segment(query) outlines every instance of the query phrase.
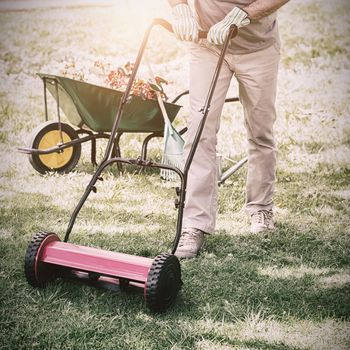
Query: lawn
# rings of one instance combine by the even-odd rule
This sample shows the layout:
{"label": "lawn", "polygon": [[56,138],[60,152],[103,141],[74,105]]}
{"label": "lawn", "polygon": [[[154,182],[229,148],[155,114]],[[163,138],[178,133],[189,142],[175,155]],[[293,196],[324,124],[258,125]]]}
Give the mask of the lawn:
{"label": "lawn", "polygon": [[[295,0],[286,5],[279,14],[282,43],[282,55],[279,78],[278,111],[275,133],[279,149],[276,197],[276,232],[265,235],[249,234],[249,222],[243,211],[246,168],[242,168],[221,187],[217,231],[208,238],[204,251],[197,259],[181,262],[184,284],[174,307],[162,316],[148,312],[141,294],[111,291],[58,281],[41,290],[31,288],[25,280],[23,267],[25,250],[33,234],[41,230],[53,231],[63,237],[71,214],[94,171],[89,159],[89,148],[84,146],[81,160],[75,170],[65,175],[37,173],[17,148],[25,145],[31,130],[44,120],[43,88],[37,72],[56,74],[69,62],[74,62],[78,70],[88,70],[95,60],[109,60],[118,65],[134,59],[144,31],[152,17],[170,17],[166,1],[117,1],[114,6],[45,8],[27,11],[0,12],[0,158],[0,349],[233,349],[237,350],[348,349],[350,345],[350,215],[350,134],[349,81],[350,71],[348,1]],[[105,172],[96,194],[92,194],[78,217],[71,236],[72,242],[120,252],[151,257],[170,249],[175,230],[174,188],[161,180],[158,172],[150,171],[140,174],[130,167],[119,173],[116,167]],[[148,55],[156,72],[172,81],[166,91],[173,98],[188,87],[187,46],[178,42],[163,30],[157,29],[149,42]],[[223,168],[245,156],[246,145],[241,106],[230,103],[223,110],[218,151],[223,155]],[[136,156],[141,148],[141,135],[127,135],[122,140],[123,155]],[[151,143],[150,158],[161,158],[161,140]],[[186,97],[176,127],[185,126],[188,113]],[[102,158],[105,142],[98,144],[98,159]],[[49,101],[50,116],[55,117],[55,102]],[[229,96],[237,95],[237,87],[233,81]]]}

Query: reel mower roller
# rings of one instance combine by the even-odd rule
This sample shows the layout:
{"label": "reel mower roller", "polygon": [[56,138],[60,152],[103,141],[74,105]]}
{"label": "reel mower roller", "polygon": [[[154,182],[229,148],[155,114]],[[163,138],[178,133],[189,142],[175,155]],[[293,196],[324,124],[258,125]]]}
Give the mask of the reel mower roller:
{"label": "reel mower roller", "polygon": [[159,255],[154,259],[113,252],[69,243],[61,242],[58,236],[54,233],[41,232],[34,235],[29,245],[25,257],[25,275],[28,282],[31,286],[41,288],[61,276],[67,275],[67,272],[86,273],[93,282],[105,279],[119,280],[119,284],[121,288],[131,285],[143,288],[144,299],[150,310],[154,312],[163,312],[173,304],[182,285],[180,263],[174,255],[164,253]]}

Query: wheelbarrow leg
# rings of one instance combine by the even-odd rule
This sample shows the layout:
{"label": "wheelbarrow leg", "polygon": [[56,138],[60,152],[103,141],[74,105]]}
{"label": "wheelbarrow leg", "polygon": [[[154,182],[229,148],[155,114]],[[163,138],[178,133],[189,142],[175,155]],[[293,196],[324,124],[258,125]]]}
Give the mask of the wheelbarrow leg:
{"label": "wheelbarrow leg", "polygon": [[143,142],[142,147],[141,154],[141,158],[142,160],[146,160],[147,156],[147,151],[148,145],[151,139],[158,137],[162,137],[163,135],[163,133],[153,133],[151,134],[146,136]]}
{"label": "wheelbarrow leg", "polygon": [[82,129],[77,131],[78,134],[86,134],[90,136],[91,136],[91,163],[95,166],[97,166],[96,153],[96,137],[94,133],[89,130]]}
{"label": "wheelbarrow leg", "polygon": [[[141,159],[145,161],[146,161],[147,157],[148,149],[148,145],[151,139],[158,137],[162,137],[163,136],[163,132],[156,132],[158,133],[153,133],[146,136],[142,144],[141,155]],[[142,173],[145,169],[145,167],[141,167],[139,173]]]}
{"label": "wheelbarrow leg", "polygon": [[[122,132],[118,132],[116,135],[116,136],[113,147],[111,157],[113,158],[117,157],[121,157],[120,143],[120,139],[123,133]],[[121,163],[117,163],[117,167],[120,172],[123,170],[123,167]]]}
{"label": "wheelbarrow leg", "polygon": [[97,166],[96,153],[96,141],[95,136],[93,139],[92,137],[91,144],[91,163],[95,166]]}

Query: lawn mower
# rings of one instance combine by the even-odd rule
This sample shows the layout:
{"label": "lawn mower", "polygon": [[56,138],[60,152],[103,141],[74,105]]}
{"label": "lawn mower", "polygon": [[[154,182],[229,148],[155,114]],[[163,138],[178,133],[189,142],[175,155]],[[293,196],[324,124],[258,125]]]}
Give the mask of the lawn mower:
{"label": "lawn mower", "polygon": [[[177,167],[147,159],[145,149],[138,158],[124,158],[114,152],[118,131],[128,131],[127,110],[132,114],[134,97],[130,96],[131,87],[138,71],[147,42],[153,26],[160,25],[172,32],[171,24],[162,19],[155,19],[146,31],[136,59],[133,71],[124,93],[116,95],[114,90],[110,101],[116,105],[114,109],[115,115],[111,124],[111,112],[106,120],[97,122],[92,119],[88,122],[85,117],[93,115],[90,110],[94,108],[97,115],[102,107],[91,105],[85,106],[82,102],[90,100],[79,97],[79,100],[71,97],[84,93],[88,90],[86,86],[52,76],[42,75],[44,84],[48,83],[58,101],[72,99],[78,105],[80,110],[87,110],[83,118],[77,109],[72,112],[80,126],[85,123],[89,126],[94,125],[98,132],[109,131],[108,141],[103,159],[98,166],[71,216],[63,241],[54,232],[40,232],[34,235],[27,249],[25,257],[25,275],[28,283],[34,287],[43,287],[56,278],[72,275],[91,284],[105,282],[114,283],[122,287],[132,286],[143,289],[146,304],[152,312],[164,312],[174,303],[182,284],[180,263],[174,254],[178,244],[182,227],[183,210],[185,201],[188,172],[204,127],[226,50],[232,37],[237,33],[237,28],[232,26],[219,58],[206,99],[203,103],[202,118],[190,152],[182,170]],[[176,196],[175,205],[178,210],[176,232],[172,247],[171,254],[165,253],[160,254],[153,259],[120,253],[74,244],[68,242],[73,226],[80,211],[91,192],[96,192],[96,185],[105,169],[115,163],[132,165],[137,167],[165,169],[177,173],[181,186],[176,188]],[[28,148],[27,152],[38,158],[43,164],[35,163],[39,171],[49,167],[39,156],[54,152],[59,156],[63,153],[64,167],[70,168],[77,160],[80,147],[82,140],[78,138],[59,120],[57,124],[59,130],[49,127],[43,132],[50,146],[51,139],[61,140],[58,145],[51,145],[48,150],[41,150],[47,146],[38,144],[36,151]],[[164,126],[159,118],[155,121],[160,112],[156,107],[156,101],[151,101],[149,107],[145,106],[148,115],[152,115],[150,124],[155,123],[160,135],[160,128]],[[180,107],[173,104],[166,104],[167,111],[173,119]],[[154,125],[141,126],[135,121],[134,129],[150,131],[154,134]],[[138,112],[147,101],[136,101]],[[109,94],[109,89],[100,88],[94,92]],[[93,141],[96,137],[89,134],[88,138]],[[206,33],[200,31],[200,37],[204,38]],[[69,90],[69,96],[64,95],[65,90]]]}

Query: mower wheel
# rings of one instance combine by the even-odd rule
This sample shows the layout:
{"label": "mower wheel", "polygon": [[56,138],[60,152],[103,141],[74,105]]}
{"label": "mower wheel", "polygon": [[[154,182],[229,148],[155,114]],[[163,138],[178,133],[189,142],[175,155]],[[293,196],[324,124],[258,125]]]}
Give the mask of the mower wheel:
{"label": "mower wheel", "polygon": [[36,287],[45,287],[47,283],[55,279],[56,278],[56,274],[52,266],[47,264],[40,261],[44,248],[47,244],[51,242],[60,240],[58,236],[54,233],[40,232],[34,235],[27,249],[25,257],[25,274],[27,281],[31,286]]}
{"label": "mower wheel", "polygon": [[153,262],[150,269],[145,287],[145,301],[150,310],[157,313],[162,313],[173,304],[180,289],[182,284],[181,277],[181,269],[179,261],[177,257],[169,254],[163,253],[156,257]]}
{"label": "mower wheel", "polygon": [[[81,151],[81,144],[79,143],[71,147],[66,148],[59,152],[54,152],[47,154],[29,154],[29,161],[35,170],[42,174],[54,171],[61,173],[67,173],[74,169],[80,159]],[[78,139],[78,135],[74,129],[69,125],[61,122],[62,138],[59,129],[59,122],[48,121],[40,125],[34,129],[29,138],[28,148],[43,150]]]}

